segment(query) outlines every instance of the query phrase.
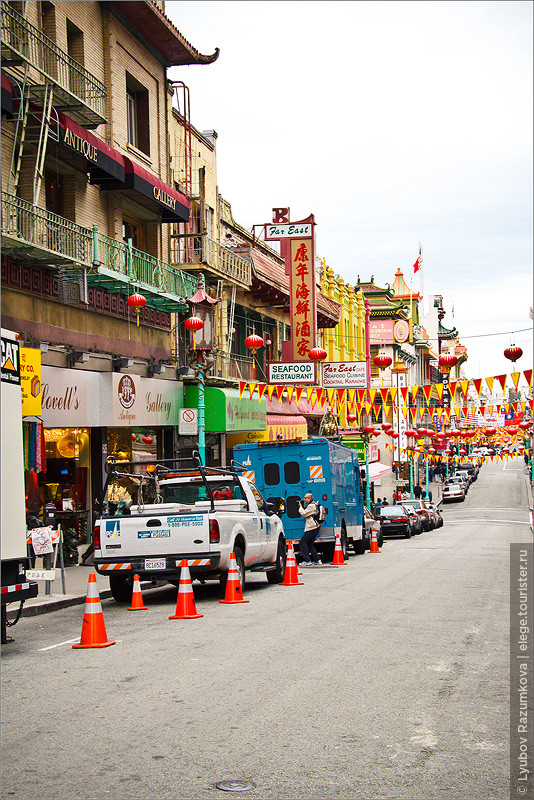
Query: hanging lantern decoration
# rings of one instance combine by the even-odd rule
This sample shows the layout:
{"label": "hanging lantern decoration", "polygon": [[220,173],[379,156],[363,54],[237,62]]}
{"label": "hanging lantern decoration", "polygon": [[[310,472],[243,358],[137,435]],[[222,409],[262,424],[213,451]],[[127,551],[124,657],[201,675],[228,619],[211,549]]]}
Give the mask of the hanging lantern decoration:
{"label": "hanging lantern decoration", "polygon": [[460,449],[459,452],[459,454],[463,456],[464,455],[466,454],[466,450],[464,449]]}
{"label": "hanging lantern decoration", "polygon": [[407,429],[405,432],[405,435],[410,438],[417,438],[418,436],[418,432],[415,430],[411,429]]}
{"label": "hanging lantern decoration", "polygon": [[374,357],[373,362],[375,365],[381,369],[385,369],[391,365],[393,361],[391,357],[385,354],[379,354]]}
{"label": "hanging lantern decoration", "polygon": [[521,421],[523,422],[520,422],[518,427],[523,430],[527,430],[530,427],[531,423],[526,421]]}
{"label": "hanging lantern decoration", "polygon": [[388,429],[392,428],[392,424],[388,422],[385,422],[381,424],[381,428],[386,432],[388,431]]}
{"label": "hanging lantern decoration", "polygon": [[244,342],[245,346],[251,351],[253,359],[253,370],[255,367],[255,360],[254,358],[257,351],[260,347],[264,346],[264,341],[262,337],[257,334],[254,334],[247,336]]}
{"label": "hanging lantern decoration", "polygon": [[489,427],[485,429],[485,435],[488,436],[492,436],[496,434],[496,432],[497,432],[495,427]]}
{"label": "hanging lantern decoration", "polygon": [[314,361],[321,361],[327,358],[327,351],[319,347],[315,347],[308,351],[308,358]]}
{"label": "hanging lantern decoration", "polygon": [[435,448],[431,447],[428,450],[429,453],[431,454],[435,454],[436,452]]}
{"label": "hanging lantern decoration", "polygon": [[140,311],[146,304],[146,298],[141,294],[136,292],[127,299],[127,305],[135,310],[136,314],[137,322],[137,326],[139,326],[139,317]]}
{"label": "hanging lantern decoration", "polygon": [[425,428],[418,428],[417,430],[417,434],[419,437],[423,437],[427,435],[427,429]]}
{"label": "hanging lantern decoration", "polygon": [[[199,317],[193,315],[185,320],[184,323],[185,328],[190,331],[194,334],[196,331],[201,330],[204,326],[204,321]],[[196,350],[196,345],[195,340],[193,335],[192,339],[193,343],[193,349]]]}
{"label": "hanging lantern decoration", "polygon": [[351,424],[357,421],[357,415],[353,413],[349,413],[348,415],[347,413],[347,420],[349,424]]}
{"label": "hanging lantern decoration", "polygon": [[518,429],[518,428],[514,426],[510,426],[509,428],[508,426],[507,433],[512,436],[513,436],[517,433]]}
{"label": "hanging lantern decoration", "polygon": [[397,439],[401,436],[400,435],[397,431],[392,430],[388,430],[386,433],[392,437],[393,439]]}
{"label": "hanging lantern decoration", "polygon": [[441,373],[448,373],[453,366],[457,365],[458,359],[455,355],[451,354],[443,354],[439,356],[438,362],[440,369]]}
{"label": "hanging lantern decoration", "polygon": [[369,436],[374,435],[376,432],[374,426],[368,426],[370,425],[363,427],[363,433]]}
{"label": "hanging lantern decoration", "polygon": [[514,345],[511,345],[504,350],[504,356],[511,361],[514,362],[522,356],[523,352],[521,348]]}

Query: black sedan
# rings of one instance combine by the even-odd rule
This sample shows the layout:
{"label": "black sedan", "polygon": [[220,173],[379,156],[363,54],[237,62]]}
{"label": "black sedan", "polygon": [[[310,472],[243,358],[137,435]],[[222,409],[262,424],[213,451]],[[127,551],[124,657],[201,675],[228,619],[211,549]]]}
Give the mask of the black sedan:
{"label": "black sedan", "polygon": [[383,537],[390,535],[402,535],[406,538],[410,538],[416,531],[410,510],[405,508],[400,504],[381,507],[376,510],[376,517],[381,521],[381,532]]}

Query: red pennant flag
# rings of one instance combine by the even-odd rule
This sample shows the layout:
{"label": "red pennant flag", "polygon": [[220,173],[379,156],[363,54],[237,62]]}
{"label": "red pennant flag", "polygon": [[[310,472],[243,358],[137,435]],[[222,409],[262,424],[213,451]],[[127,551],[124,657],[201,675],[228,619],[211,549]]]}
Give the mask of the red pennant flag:
{"label": "red pennant flag", "polygon": [[260,403],[262,399],[267,387],[266,384],[263,384],[259,383],[258,386],[258,399]]}
{"label": "red pennant flag", "polygon": [[423,385],[422,388],[426,403],[428,406],[430,401],[430,396],[432,392],[432,385],[430,384],[428,385]]}
{"label": "red pennant flag", "polygon": [[366,389],[357,389],[358,401],[359,404],[363,404],[365,401]]}
{"label": "red pennant flag", "polygon": [[344,401],[345,397],[345,389],[338,389],[336,390],[337,392],[338,402],[341,403]]}
{"label": "red pennant flag", "polygon": [[501,375],[495,376],[501,385],[501,386],[504,393],[506,382],[506,378],[507,378],[506,374]]}
{"label": "red pennant flag", "polygon": [[282,385],[278,386],[276,386],[276,391],[278,398],[279,402],[283,401],[282,400],[283,395],[285,387]]}
{"label": "red pennant flag", "polygon": [[297,407],[299,403],[304,390],[304,387],[297,387],[295,391],[295,392],[296,401]]}
{"label": "red pennant flag", "polygon": [[316,393],[317,401],[320,405],[322,404],[323,388],[321,387],[317,387],[316,389]]}
{"label": "red pennant flag", "polygon": [[530,368],[529,370],[525,370],[523,373],[529,387],[533,386],[532,385],[532,372],[533,372]]}
{"label": "red pennant flag", "polygon": [[241,399],[247,385],[247,383],[242,381],[240,381],[239,384],[239,395],[240,399]]}
{"label": "red pennant flag", "polygon": [[481,390],[482,384],[482,379],[480,378],[478,379],[473,379],[473,383],[476,389],[478,396],[480,397]]}
{"label": "red pennant flag", "polygon": [[405,404],[406,404],[408,392],[410,387],[406,386],[404,387],[400,387],[400,390],[404,405]]}
{"label": "red pennant flag", "polygon": [[288,397],[289,402],[291,405],[292,398],[295,388],[296,387],[291,386],[287,386],[286,389]]}
{"label": "red pennant flag", "polygon": [[383,404],[385,405],[387,401],[387,398],[389,390],[388,388],[382,388],[379,390],[382,398]]}

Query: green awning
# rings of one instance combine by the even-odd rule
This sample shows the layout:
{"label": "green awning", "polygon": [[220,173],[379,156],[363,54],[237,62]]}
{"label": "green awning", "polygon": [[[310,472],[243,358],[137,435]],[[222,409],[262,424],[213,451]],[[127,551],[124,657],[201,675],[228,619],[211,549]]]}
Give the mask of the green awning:
{"label": "green awning", "polygon": [[[256,396],[253,400],[244,396],[240,398],[238,389],[207,386],[204,393],[205,411],[205,432],[220,433],[240,431],[255,431],[266,430],[267,426],[266,417],[266,399],[259,401]],[[198,385],[194,384],[184,385],[184,408],[198,408]]]}

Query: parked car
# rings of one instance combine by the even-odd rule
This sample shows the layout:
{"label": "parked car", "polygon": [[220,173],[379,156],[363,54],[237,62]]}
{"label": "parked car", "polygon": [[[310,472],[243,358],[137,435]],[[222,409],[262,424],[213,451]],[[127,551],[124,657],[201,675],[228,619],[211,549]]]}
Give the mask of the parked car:
{"label": "parked car", "polygon": [[463,467],[455,472],[455,477],[460,477],[465,478],[469,487],[474,480],[473,474],[468,470]]}
{"label": "parked car", "polygon": [[364,536],[366,544],[364,545],[368,551],[370,548],[371,539],[373,528],[375,529],[377,536],[377,543],[379,548],[382,548],[383,542],[383,536],[381,528],[381,520],[376,518],[373,515],[365,505],[364,508]]}
{"label": "parked car", "polygon": [[467,478],[460,476],[456,474],[448,480],[449,485],[454,484],[460,485],[463,489],[466,496],[469,488],[469,484]]}
{"label": "parked car", "polygon": [[410,499],[402,501],[402,503],[405,507],[413,509],[422,521],[422,530],[427,531],[431,530],[433,526],[431,516],[422,499]]}
{"label": "parked car", "polygon": [[406,538],[410,538],[415,532],[415,528],[413,519],[409,509],[400,504],[389,506],[384,506],[377,509],[376,516],[380,521],[381,525],[381,532],[383,537],[390,535],[402,535]]}
{"label": "parked car", "polygon": [[465,490],[462,482],[458,482],[454,483],[450,481],[444,485],[442,497],[443,502],[463,502],[465,499]]}
{"label": "parked car", "polygon": [[443,518],[440,511],[438,507],[430,501],[424,500],[424,504],[431,514],[432,516],[434,530],[443,526]]}

